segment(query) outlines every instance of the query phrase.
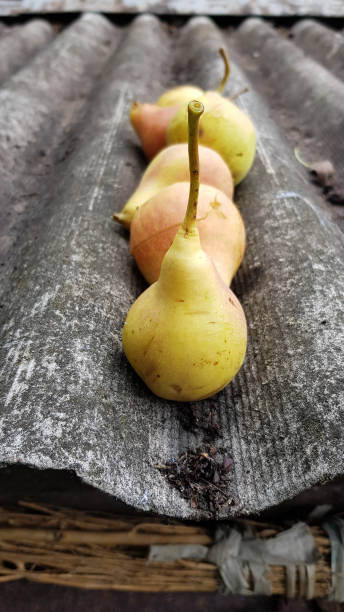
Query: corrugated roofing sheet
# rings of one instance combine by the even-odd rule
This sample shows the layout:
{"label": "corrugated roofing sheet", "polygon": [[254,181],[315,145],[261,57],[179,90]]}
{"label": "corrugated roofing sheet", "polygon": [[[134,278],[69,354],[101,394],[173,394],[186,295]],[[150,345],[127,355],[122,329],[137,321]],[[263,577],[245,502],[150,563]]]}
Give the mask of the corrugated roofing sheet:
{"label": "corrugated roofing sheet", "polygon": [[[153,101],[165,88],[188,81],[206,88],[215,87],[222,73],[217,48],[226,44],[233,59],[229,89],[234,93],[252,81],[249,93],[240,97],[237,103],[249,113],[258,129],[258,148],[254,167],[235,194],[246,224],[248,242],[244,261],[232,286],[245,308],[249,330],[248,351],[244,366],[231,384],[216,397],[192,406],[208,412],[219,426],[217,446],[233,456],[234,465],[230,488],[234,504],[223,509],[222,516],[260,511],[322,481],[343,475],[343,236],[338,227],[338,208],[330,206],[294,156],[291,144],[296,132],[288,129],[291,120],[297,128],[296,139],[308,154],[324,152],[338,164],[342,158],[343,108],[339,102],[344,87],[339,77],[304,54],[294,40],[303,36],[295,28],[293,41],[259,20],[246,20],[236,31],[219,29],[208,17],[191,18],[179,31],[148,15],[135,18],[130,25],[120,29],[101,16],[86,14],[57,36],[20,70],[6,79],[0,90],[1,226],[2,286],[2,400],[0,442],[0,461],[4,464],[22,463],[38,467],[73,470],[80,478],[136,507],[178,517],[205,517],[208,513],[192,507],[166,481],[156,466],[204,443],[201,430],[187,431],[182,416],[191,408],[155,398],[132,371],[121,350],[121,329],[128,309],[145,285],[129,254],[127,233],[111,221],[112,211],[120,209],[137,184],[145,163],[127,116],[133,100]],[[10,67],[12,36],[9,32],[7,47]],[[306,50],[312,56],[312,43]]]}

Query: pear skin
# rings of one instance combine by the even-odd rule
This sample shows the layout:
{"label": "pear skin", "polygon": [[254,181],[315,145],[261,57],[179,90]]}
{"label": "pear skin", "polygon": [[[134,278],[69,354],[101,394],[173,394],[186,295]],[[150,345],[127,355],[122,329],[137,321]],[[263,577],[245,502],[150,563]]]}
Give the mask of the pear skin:
{"label": "pear skin", "polygon": [[[248,173],[253,163],[256,143],[254,126],[248,116],[230,101],[224,98],[216,92],[207,92],[201,99],[206,110],[200,121],[200,132],[199,137],[200,143],[213,149],[219,153],[231,171],[235,185],[240,183]],[[188,133],[187,122],[187,106],[185,105],[174,114],[167,128],[166,140],[169,145],[177,143],[187,142]]]}
{"label": "pear skin", "polygon": [[186,238],[184,230],[180,229],[163,261],[159,280],[148,288],[136,301],[129,311],[123,330],[123,348],[129,362],[152,392],[165,399],[179,401],[194,401],[206,398],[223,389],[239,370],[245,357],[247,334],[245,316],[239,302],[219,276],[213,264],[201,248],[197,230]]}
{"label": "pear skin", "polygon": [[163,107],[165,106],[182,105],[189,102],[191,100],[196,98],[198,99],[203,94],[202,90],[195,86],[191,85],[183,85],[171,89],[166,92],[160,97],[156,103],[159,106]]}
{"label": "pear skin", "polygon": [[[151,161],[142,178],[137,188],[120,212],[113,215],[114,219],[120,222],[129,230],[135,210],[153,197],[163,188],[174,183],[190,180],[188,152],[187,144],[176,144],[164,149]],[[218,153],[207,147],[200,146],[199,150],[200,166],[200,183],[210,185],[219,188],[232,200],[234,187],[232,177],[228,167]]]}
{"label": "pear skin", "polygon": [[141,142],[145,154],[148,159],[153,158],[160,150],[166,146],[166,133],[167,127],[171,119],[181,105],[161,107],[151,104],[142,104],[138,102],[134,102],[130,111],[130,120]]}
{"label": "pear skin", "polygon": [[[181,182],[172,184],[160,191],[137,210],[132,220],[130,235],[130,249],[141,272],[145,278],[150,284],[156,281],[159,277],[162,260],[172,243],[175,235],[184,217],[189,195],[189,182]],[[221,191],[211,186],[200,184],[197,213],[197,224],[202,248],[212,261],[225,284],[229,285],[242,260],[245,248],[245,227],[239,211],[233,202]]]}

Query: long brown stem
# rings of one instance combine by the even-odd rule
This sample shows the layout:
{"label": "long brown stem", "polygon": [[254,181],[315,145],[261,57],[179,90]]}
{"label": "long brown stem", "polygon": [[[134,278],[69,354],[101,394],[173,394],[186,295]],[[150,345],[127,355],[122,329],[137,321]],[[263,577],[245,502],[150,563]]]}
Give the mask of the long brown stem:
{"label": "long brown stem", "polygon": [[204,105],[195,99],[188,104],[188,149],[189,157],[190,179],[190,187],[188,204],[184,220],[182,226],[186,233],[192,232],[196,227],[197,207],[198,203],[199,183],[199,165],[198,142],[198,134],[200,117],[204,111]]}
{"label": "long brown stem", "polygon": [[227,54],[224,48],[220,48],[219,50],[219,54],[220,54],[224,62],[225,68],[225,72],[223,78],[220,83],[217,89],[217,91],[221,94],[226,84],[230,74],[230,66]]}

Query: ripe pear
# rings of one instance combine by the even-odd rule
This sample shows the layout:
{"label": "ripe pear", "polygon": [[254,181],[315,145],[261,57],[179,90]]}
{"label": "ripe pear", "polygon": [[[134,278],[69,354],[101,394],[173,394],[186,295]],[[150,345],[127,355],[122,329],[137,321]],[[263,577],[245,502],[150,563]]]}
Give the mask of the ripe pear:
{"label": "ripe pear", "polygon": [[142,104],[138,102],[134,102],[131,107],[130,114],[130,120],[141,142],[142,147],[147,158],[151,159],[162,149],[166,146],[166,133],[167,127],[171,119],[181,107],[181,104],[161,107],[153,104]]}
{"label": "ripe pear", "polygon": [[254,126],[248,116],[235,105],[231,99],[224,98],[221,94],[230,74],[230,68],[227,56],[224,50],[219,50],[225,65],[224,76],[217,90],[204,92],[193,86],[187,85],[175,88],[163,94],[156,105],[134,103],[130,115],[132,124],[140,139],[146,155],[149,160],[167,145],[176,143],[187,142],[187,109],[188,95],[194,90],[198,92],[197,97],[205,106],[205,112],[200,124],[200,143],[217,151],[223,158],[231,171],[235,185],[241,182],[251,168],[254,159],[256,142]]}
{"label": "ripe pear", "polygon": [[[126,203],[121,212],[113,215],[114,219],[120,222],[128,229],[136,209],[140,207],[147,201],[157,194],[162,189],[173,183],[190,180],[189,169],[188,148],[187,144],[177,144],[163,149],[151,162],[145,172],[136,190]],[[200,183],[220,188],[231,200],[234,190],[232,177],[228,167],[218,153],[207,147],[199,146],[200,168]],[[179,225],[184,215],[178,221]]]}
{"label": "ripe pear", "polygon": [[192,99],[202,94],[202,90],[197,87],[190,85],[182,85],[174,88],[164,93],[155,104],[142,104],[138,102],[134,102],[130,111],[130,120],[141,142],[145,154],[148,159],[152,159],[158,152],[166,146],[166,130],[171,119],[177,111],[186,103]]}
{"label": "ripe pear", "polygon": [[[145,278],[150,284],[158,280],[163,257],[170,247],[177,231],[183,220],[188,200],[190,186],[188,182],[179,182],[168,186],[158,192],[141,207],[137,209],[132,220],[130,230],[130,249],[141,272]],[[245,227],[239,211],[233,202],[221,191],[209,185],[200,184],[197,213],[197,226],[200,237],[201,247],[213,262],[218,272],[225,284],[229,285],[242,260],[245,248]]]}
{"label": "ripe pear", "polygon": [[[241,182],[249,171],[253,163],[256,143],[254,126],[248,116],[233,103],[216,92],[208,91],[200,98],[206,110],[200,121],[200,143],[213,149],[218,152],[227,164],[231,171],[235,185]],[[166,136],[167,144],[187,142],[188,133],[187,114],[187,106],[185,105],[174,114],[168,126]]]}
{"label": "ripe pear", "polygon": [[166,399],[180,401],[194,401],[208,397],[218,392],[235,376],[243,361],[246,348],[247,331],[244,313],[238,301],[219,276],[213,263],[202,249],[196,223],[199,182],[198,141],[198,123],[204,107],[197,100],[189,103],[189,146],[191,183],[189,200],[185,218],[163,260],[158,281],[152,285],[138,298],[129,311],[123,330],[123,349],[130,363],[149,388],[157,395]]}
{"label": "ripe pear", "polygon": [[161,107],[177,105],[182,105],[192,99],[197,98],[203,94],[202,90],[196,86],[190,85],[182,85],[169,90],[163,94],[158,100],[156,104]]}
{"label": "ripe pear", "polygon": [[[166,140],[166,134],[167,128],[171,119],[180,108],[194,98],[199,98],[204,92],[196,86],[190,85],[183,85],[171,89],[164,93],[155,104],[143,104],[137,101],[132,104],[130,111],[130,120],[141,142],[142,147],[147,158],[151,159],[162,149],[167,145]],[[222,49],[219,50],[225,62],[225,76],[218,88],[221,91],[229,74],[228,69],[228,60]]]}

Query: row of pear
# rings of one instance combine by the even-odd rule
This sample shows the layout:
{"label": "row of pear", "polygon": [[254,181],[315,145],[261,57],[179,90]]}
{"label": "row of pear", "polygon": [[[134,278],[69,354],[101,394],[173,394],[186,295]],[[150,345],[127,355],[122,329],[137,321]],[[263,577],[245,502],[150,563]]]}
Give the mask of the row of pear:
{"label": "row of pear", "polygon": [[245,248],[245,227],[239,211],[233,201],[234,186],[245,177],[252,165],[255,152],[255,129],[249,117],[221,93],[228,79],[230,68],[226,53],[219,49],[225,65],[225,73],[217,91],[203,91],[191,84],[177,87],[163,94],[155,105],[134,102],[129,115],[148,159],[152,159],[137,188],[124,207],[114,218],[130,230],[130,249],[142,274],[151,285],[136,301],[129,311],[123,330],[123,349],[129,361],[137,373],[155,394],[166,399],[181,401],[194,401],[208,397],[224,388],[241,367],[246,352],[247,332],[245,316],[242,307],[229,286],[242,260]]}

